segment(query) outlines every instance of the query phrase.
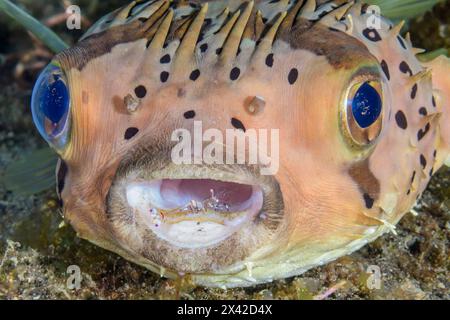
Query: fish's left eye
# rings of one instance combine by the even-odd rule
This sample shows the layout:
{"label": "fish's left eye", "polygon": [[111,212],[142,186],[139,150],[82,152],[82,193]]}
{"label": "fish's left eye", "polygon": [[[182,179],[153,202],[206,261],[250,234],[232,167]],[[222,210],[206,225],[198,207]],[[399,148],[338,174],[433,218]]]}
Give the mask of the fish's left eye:
{"label": "fish's left eye", "polygon": [[50,63],[42,72],[39,77],[33,90],[31,105],[32,113],[34,122],[38,130],[44,139],[55,149],[60,150],[64,148],[68,141],[70,122],[69,124],[70,108],[70,96],[65,76],[61,68],[55,63]]}
{"label": "fish's left eye", "polygon": [[381,133],[383,108],[382,87],[380,81],[364,81],[355,83],[350,87],[345,99],[345,113],[346,131],[352,142],[360,146],[365,146],[371,144],[379,135]]}

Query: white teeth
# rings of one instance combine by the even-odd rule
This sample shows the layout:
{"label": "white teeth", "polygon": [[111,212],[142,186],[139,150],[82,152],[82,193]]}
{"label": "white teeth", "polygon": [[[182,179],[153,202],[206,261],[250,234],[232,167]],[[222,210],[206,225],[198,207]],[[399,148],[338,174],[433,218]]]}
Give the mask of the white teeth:
{"label": "white teeth", "polygon": [[133,208],[143,210],[150,210],[150,204],[156,207],[161,208],[165,208],[165,201],[161,197],[160,189],[161,185],[161,181],[154,181],[150,182],[144,182],[129,184],[126,189],[126,196],[128,204]]}

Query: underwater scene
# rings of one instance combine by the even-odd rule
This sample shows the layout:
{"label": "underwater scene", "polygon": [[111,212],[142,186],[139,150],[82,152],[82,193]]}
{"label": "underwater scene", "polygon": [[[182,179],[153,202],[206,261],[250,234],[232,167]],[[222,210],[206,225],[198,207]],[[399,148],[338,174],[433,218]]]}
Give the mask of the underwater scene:
{"label": "underwater scene", "polygon": [[450,1],[430,0],[355,1],[299,0],[139,0],[0,0],[0,300],[450,300]]}

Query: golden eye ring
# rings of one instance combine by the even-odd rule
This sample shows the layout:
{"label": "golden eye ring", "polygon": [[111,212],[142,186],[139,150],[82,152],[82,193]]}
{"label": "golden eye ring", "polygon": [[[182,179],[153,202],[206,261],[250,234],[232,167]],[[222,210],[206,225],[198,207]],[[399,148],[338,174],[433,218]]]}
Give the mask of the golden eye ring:
{"label": "golden eye ring", "polygon": [[369,78],[360,77],[353,80],[343,96],[341,103],[341,122],[344,136],[352,147],[365,149],[373,145],[377,140],[381,133],[383,124],[384,112],[384,97],[381,82],[373,77]]}

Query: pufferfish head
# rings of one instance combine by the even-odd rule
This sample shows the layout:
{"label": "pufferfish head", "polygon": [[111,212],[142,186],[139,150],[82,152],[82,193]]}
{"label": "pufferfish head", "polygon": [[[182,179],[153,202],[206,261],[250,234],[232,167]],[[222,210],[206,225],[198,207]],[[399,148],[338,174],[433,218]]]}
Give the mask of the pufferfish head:
{"label": "pufferfish head", "polygon": [[[400,29],[378,15],[379,27],[368,27],[368,19],[373,17],[365,5],[344,2],[286,1],[191,1],[137,1],[104,17],[73,47],[57,55],[39,77],[33,94],[32,109],[35,122],[40,132],[61,158],[58,168],[58,192],[63,203],[65,219],[72,224],[79,236],[163,275],[170,277],[188,273],[197,284],[212,286],[245,286],[299,274],[312,267],[352,252],[391,229],[415,202],[433,174],[448,157],[449,144],[448,111],[445,81],[432,81],[430,68],[419,63],[409,40],[399,36]],[[266,152],[276,169],[272,174],[262,174],[263,161],[206,162],[191,156],[196,146],[184,150],[191,162],[176,163],[173,158],[174,150],[186,136],[173,136],[176,131],[196,136],[200,124],[200,135],[210,129],[214,134],[200,141],[200,147],[208,146],[226,158],[229,141],[221,140],[229,130],[245,140],[252,134],[269,143]],[[247,155],[253,146],[247,144],[242,154]],[[441,61],[443,71],[449,63]]]}

